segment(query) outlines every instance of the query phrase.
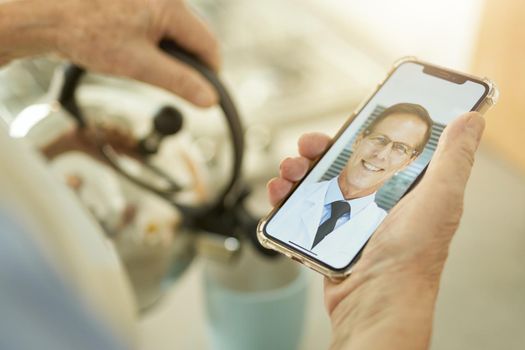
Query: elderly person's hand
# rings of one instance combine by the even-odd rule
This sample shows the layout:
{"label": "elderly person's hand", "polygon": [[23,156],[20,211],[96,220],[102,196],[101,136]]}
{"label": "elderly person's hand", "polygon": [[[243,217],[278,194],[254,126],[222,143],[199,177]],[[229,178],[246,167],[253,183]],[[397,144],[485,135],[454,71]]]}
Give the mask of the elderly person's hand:
{"label": "elderly person's hand", "polygon": [[[451,240],[459,224],[462,213],[464,191],[474,160],[474,156],[484,128],[484,121],[478,113],[472,112],[461,116],[448,126],[442,136],[437,150],[421,183],[394,207],[372,237],[363,252],[361,259],[355,264],[351,276],[339,284],[325,279],[325,304],[332,321],[333,333],[332,349],[426,349],[429,345],[432,327],[433,312],[441,275]],[[293,184],[303,178],[312,161],[322,153],[331,142],[327,136],[319,134],[306,134],[299,141],[300,157],[286,159],[282,162],[279,177],[271,180],[267,186],[271,203],[275,205],[289,192]]]}
{"label": "elderly person's hand", "polygon": [[109,1],[95,0],[14,0],[0,3],[0,65],[16,58],[50,52],[58,53],[68,59],[93,71],[132,78],[166,89],[199,106],[210,106],[217,102],[217,95],[211,86],[196,71],[163,53],[158,47],[159,41],[164,38],[171,39],[190,52],[196,55],[216,71],[220,65],[218,43],[206,26],[186,5],[183,0],[113,0]]}

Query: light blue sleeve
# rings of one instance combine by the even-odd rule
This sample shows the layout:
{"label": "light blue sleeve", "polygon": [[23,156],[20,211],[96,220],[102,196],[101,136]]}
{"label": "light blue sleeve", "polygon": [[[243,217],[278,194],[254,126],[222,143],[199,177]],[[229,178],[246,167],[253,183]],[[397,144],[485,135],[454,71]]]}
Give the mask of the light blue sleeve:
{"label": "light blue sleeve", "polygon": [[43,255],[28,233],[4,211],[0,211],[0,350],[23,350],[27,349],[50,350],[126,349],[124,343],[115,338],[99,319],[86,308],[82,302],[64,282]]}

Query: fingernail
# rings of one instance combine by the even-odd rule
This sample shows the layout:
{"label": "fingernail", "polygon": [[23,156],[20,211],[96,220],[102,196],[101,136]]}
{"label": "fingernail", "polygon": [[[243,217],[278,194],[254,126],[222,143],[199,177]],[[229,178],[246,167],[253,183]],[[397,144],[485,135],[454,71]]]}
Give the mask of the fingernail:
{"label": "fingernail", "polygon": [[479,140],[480,139],[484,129],[485,125],[485,121],[483,117],[479,114],[475,113],[471,115],[467,121],[466,125],[466,129],[475,137]]}

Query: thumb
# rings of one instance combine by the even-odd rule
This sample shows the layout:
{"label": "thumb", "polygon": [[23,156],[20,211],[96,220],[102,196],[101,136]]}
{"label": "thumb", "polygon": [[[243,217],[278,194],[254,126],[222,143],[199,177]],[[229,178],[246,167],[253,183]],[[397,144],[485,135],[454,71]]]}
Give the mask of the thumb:
{"label": "thumb", "polygon": [[412,222],[417,231],[428,231],[426,236],[431,241],[439,236],[448,241],[455,232],[462,216],[464,191],[474,162],[474,156],[479,144],[485,125],[484,120],[478,112],[470,112],[461,116],[448,125],[441,137],[435,154],[423,179],[412,195],[414,199],[412,208],[414,217],[426,217],[426,220]]}
{"label": "thumb", "polygon": [[443,187],[457,191],[462,195],[474,163],[475,153],[479,145],[482,134],[485,126],[485,122],[482,116],[477,112],[470,112],[462,115],[449,124],[446,128],[440,139],[438,147],[420,187]]}

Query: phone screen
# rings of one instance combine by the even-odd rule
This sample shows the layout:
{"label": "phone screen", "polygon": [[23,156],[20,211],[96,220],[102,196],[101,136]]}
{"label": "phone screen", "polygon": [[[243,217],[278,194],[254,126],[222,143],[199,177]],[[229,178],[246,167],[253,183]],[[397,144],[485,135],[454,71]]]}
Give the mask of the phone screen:
{"label": "phone screen", "polygon": [[294,250],[334,270],[344,270],[351,264],[392,207],[398,202],[425,169],[435,151],[440,135],[447,124],[455,118],[468,111],[474,110],[490,90],[486,83],[422,63],[409,61],[400,65],[389,77],[378,91],[373,95],[323,156],[279,209],[269,219],[264,229],[266,235]]}

